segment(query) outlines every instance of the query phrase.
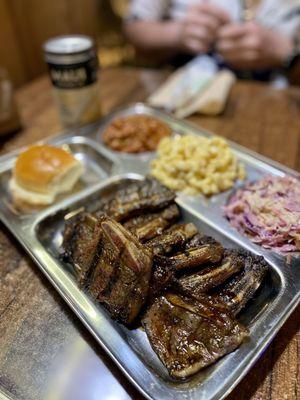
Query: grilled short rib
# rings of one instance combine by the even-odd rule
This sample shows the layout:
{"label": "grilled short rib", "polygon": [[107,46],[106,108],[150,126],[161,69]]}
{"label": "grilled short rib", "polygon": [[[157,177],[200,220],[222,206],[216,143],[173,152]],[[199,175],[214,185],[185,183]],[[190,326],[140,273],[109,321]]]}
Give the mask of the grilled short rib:
{"label": "grilled short rib", "polygon": [[106,216],[102,215],[100,223],[102,233],[101,250],[91,278],[90,291],[97,301],[103,303],[109,311],[112,316],[125,324],[131,324],[135,319],[139,313],[147,298],[149,289],[152,267],[153,258],[151,253],[129,232],[123,228],[120,224]]}
{"label": "grilled short rib", "polygon": [[204,301],[200,302],[180,296],[172,294],[168,294],[158,298],[150,308],[143,320],[143,324],[152,347],[169,372],[170,376],[181,379],[186,378],[194,374],[203,368],[213,363],[218,359],[236,349],[248,335],[247,329],[241,324],[233,319],[229,314],[224,311],[220,311]]}
{"label": "grilled short rib", "polygon": [[[233,250],[225,250],[223,260],[217,264],[207,266],[199,271],[194,273],[189,274],[178,279],[178,287],[184,292],[193,296],[196,296],[206,292],[211,289],[222,284],[233,275],[241,271],[244,266],[245,262],[244,258],[239,251]],[[204,245],[199,248],[201,249],[205,245]],[[200,263],[196,264],[200,266]]]}
{"label": "grilled short rib", "polygon": [[219,309],[226,310],[233,315],[237,315],[245,306],[261,285],[268,269],[268,265],[263,257],[252,255],[251,253],[241,250],[225,250],[225,256],[220,264],[212,265],[203,269],[198,272],[190,274],[180,278],[175,282],[178,290],[186,295],[201,301],[206,297],[209,302]]}
{"label": "grilled short rib", "polygon": [[219,244],[212,243],[214,244],[204,244],[198,247],[193,248],[186,250],[171,257],[170,258],[174,266],[177,271],[182,271],[182,270],[194,268],[204,264],[211,263],[215,263],[221,260],[223,253],[223,247]]}
{"label": "grilled short rib", "polygon": [[198,231],[196,227],[193,223],[188,223],[186,224],[180,224],[174,225],[169,229],[159,236],[156,237],[146,243],[147,247],[152,250],[155,255],[169,255],[181,249],[189,239],[191,239]]}
{"label": "grilled short rib", "polygon": [[[139,223],[134,224],[132,220],[130,220],[132,225],[124,223],[124,226],[132,232],[141,242],[145,242],[158,236],[162,234],[165,229],[169,227],[175,222],[179,219],[180,214],[178,206],[176,204],[172,204],[161,211],[156,213],[145,214],[148,216],[148,220],[146,222],[145,220]],[[134,220],[136,220],[142,217],[138,217]]]}
{"label": "grilled short rib", "polygon": [[63,245],[65,249],[64,258],[75,266],[79,283],[88,285],[90,291],[96,300],[104,304],[114,318],[127,325],[140,320],[143,311],[147,311],[142,321],[151,344],[154,350],[167,368],[172,377],[181,379],[190,376],[238,347],[248,333],[246,328],[236,321],[234,316],[238,314],[259,287],[267,270],[267,265],[262,257],[253,256],[249,253],[232,250],[224,250],[221,244],[212,238],[201,234],[193,223],[182,224],[173,224],[180,218],[180,211],[174,200],[175,194],[152,178],[128,186],[109,199],[101,200],[90,209],[91,213],[83,212],[66,224]]}
{"label": "grilled short rib", "polygon": [[[163,363],[172,377],[177,378],[186,378],[214,362],[219,358],[229,353],[237,348],[248,334],[247,329],[234,318],[252,297],[262,282],[268,267],[262,256],[254,256],[246,252],[235,250],[225,250],[223,260],[218,264],[208,266],[195,273],[179,278],[170,290],[177,290],[177,294],[168,293],[157,298],[149,309],[143,321],[144,326],[152,347]],[[173,256],[168,258],[171,265]]]}
{"label": "grilled short rib", "polygon": [[63,259],[73,265],[75,270],[77,279],[80,286],[82,287],[86,285],[93,267],[94,260],[98,255],[102,235],[102,231],[99,220],[90,214],[83,212],[69,220],[66,223],[64,234],[63,247],[64,248]]}
{"label": "grilled short rib", "polygon": [[213,238],[202,233],[198,231],[196,235],[191,238],[190,240],[186,242],[185,247],[184,249],[187,250],[199,247],[205,245],[209,244],[214,245],[221,244],[218,242]]}
{"label": "grilled short rib", "polygon": [[142,181],[138,181],[119,191],[110,198],[103,201],[101,200],[90,209],[91,212],[97,212],[97,210],[105,213],[117,221],[123,223],[129,219],[146,213],[159,211],[171,204],[173,204],[175,199],[175,193],[164,186],[157,180],[149,177]]}
{"label": "grilled short rib", "polygon": [[154,300],[159,296],[165,292],[172,287],[176,287],[177,283],[176,274],[175,268],[169,258],[164,256],[154,255],[153,259],[153,263],[152,274],[150,284],[150,288],[147,301],[147,306],[151,305]]}
{"label": "grilled short rib", "polygon": [[243,271],[229,279],[218,291],[213,294],[213,301],[217,306],[226,307],[233,315],[237,315],[245,306],[261,285],[268,269],[268,265],[262,256],[256,256],[247,252],[243,252],[245,258]]}

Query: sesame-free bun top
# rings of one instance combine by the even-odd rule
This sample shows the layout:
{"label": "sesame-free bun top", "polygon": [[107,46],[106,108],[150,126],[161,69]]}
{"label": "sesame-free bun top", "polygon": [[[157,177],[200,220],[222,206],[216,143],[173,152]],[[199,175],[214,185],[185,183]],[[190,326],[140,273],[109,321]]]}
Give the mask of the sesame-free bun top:
{"label": "sesame-free bun top", "polygon": [[63,176],[69,169],[78,164],[78,162],[72,154],[60,148],[48,145],[34,145],[19,155],[14,168],[14,177],[17,183],[22,187],[27,190],[40,193],[48,193],[52,184],[59,176]]}
{"label": "sesame-free bun top", "polygon": [[45,205],[52,204],[57,196],[61,193],[67,192],[71,190],[82,174],[84,169],[82,163],[75,158],[72,154],[66,151],[61,148],[48,145],[34,145],[19,155],[17,159],[13,170],[13,174],[9,182],[9,187],[15,204]]}

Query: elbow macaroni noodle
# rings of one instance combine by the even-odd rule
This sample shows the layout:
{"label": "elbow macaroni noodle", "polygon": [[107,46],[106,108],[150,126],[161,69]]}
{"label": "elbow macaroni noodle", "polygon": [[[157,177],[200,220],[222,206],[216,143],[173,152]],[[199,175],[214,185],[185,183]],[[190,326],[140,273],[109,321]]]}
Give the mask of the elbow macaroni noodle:
{"label": "elbow macaroni noodle", "polygon": [[232,188],[236,179],[245,179],[245,171],[243,165],[239,164],[236,158],[225,139],[217,136],[209,138],[191,135],[179,136],[167,138],[161,140],[157,149],[158,157],[151,162],[151,174],[171,189],[193,195],[203,194],[207,196],[213,195]]}

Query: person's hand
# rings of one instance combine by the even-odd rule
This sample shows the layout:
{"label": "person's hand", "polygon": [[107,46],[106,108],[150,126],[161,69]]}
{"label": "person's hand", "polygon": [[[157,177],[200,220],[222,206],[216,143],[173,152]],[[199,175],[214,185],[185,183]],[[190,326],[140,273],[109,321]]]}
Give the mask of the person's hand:
{"label": "person's hand", "polygon": [[254,22],[239,23],[234,23],[226,25],[219,30],[216,48],[219,53],[229,65],[236,69],[260,69],[275,68],[281,66],[292,50],[292,39],[277,31],[272,30]]}
{"label": "person's hand", "polygon": [[229,17],[224,10],[207,2],[193,5],[189,7],[186,17],[180,21],[180,26],[178,38],[178,47],[179,49],[192,54],[205,53],[209,52],[215,41],[219,28],[225,24],[229,23]]}

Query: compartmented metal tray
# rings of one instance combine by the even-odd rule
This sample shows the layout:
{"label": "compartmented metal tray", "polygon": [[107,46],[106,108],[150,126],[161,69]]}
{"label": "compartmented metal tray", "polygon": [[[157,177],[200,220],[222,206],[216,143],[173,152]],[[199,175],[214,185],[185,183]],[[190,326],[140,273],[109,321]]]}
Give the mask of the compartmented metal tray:
{"label": "compartmented metal tray", "polygon": [[[89,138],[81,136],[58,138],[50,142],[56,145],[61,146],[67,150],[71,151],[74,156],[80,161],[81,161],[84,167],[84,172],[78,183],[75,186],[72,191],[60,195],[55,202],[58,203],[67,197],[71,197],[80,192],[92,187],[115,173],[119,167],[118,163],[106,150],[101,148]],[[36,214],[42,210],[41,208],[23,208],[22,211],[13,207],[9,187],[9,180],[11,176],[11,172],[18,152],[14,152],[9,156],[4,156],[0,162],[0,185],[1,201],[3,204],[4,209],[7,209],[14,214],[19,216],[22,219],[31,214]]]}
{"label": "compartmented metal tray", "polygon": [[[116,112],[103,120],[97,129],[83,128],[77,136],[67,134],[50,141],[54,144],[70,146],[71,151],[85,164],[85,173],[79,185],[73,192],[59,198],[55,204],[45,209],[24,214],[12,209],[7,184],[17,152],[0,158],[0,188],[2,195],[0,201],[0,218],[19,240],[38,265],[69,305],[112,358],[136,387],[149,399],[222,399],[227,395],[252,366],[298,303],[300,295],[300,271],[298,258],[293,258],[290,265],[286,265],[285,259],[252,243],[246,238],[239,235],[223,218],[221,206],[225,204],[232,190],[208,199],[201,197],[189,197],[178,194],[177,202],[181,209],[184,221],[192,221],[203,232],[214,237],[228,247],[241,247],[264,256],[270,265],[270,271],[261,289],[240,316],[241,321],[250,328],[250,340],[212,366],[202,371],[186,382],[173,381],[151,348],[144,332],[140,329],[130,330],[112,320],[104,309],[93,301],[88,294],[79,289],[69,265],[63,263],[59,258],[65,214],[73,210],[92,203],[95,199],[113,192],[135,180],[140,180],[147,171],[153,154],[127,155],[113,152],[103,146],[100,134],[112,118],[123,115],[142,113],[155,116],[170,125],[174,133],[184,134],[189,133],[210,135],[193,126],[179,121],[141,104]],[[255,180],[266,174],[284,175],[286,173],[295,176],[299,175],[295,172],[270,161],[236,145],[232,144],[233,149],[246,167],[249,180]]]}

